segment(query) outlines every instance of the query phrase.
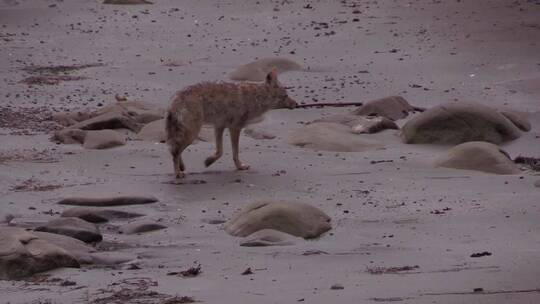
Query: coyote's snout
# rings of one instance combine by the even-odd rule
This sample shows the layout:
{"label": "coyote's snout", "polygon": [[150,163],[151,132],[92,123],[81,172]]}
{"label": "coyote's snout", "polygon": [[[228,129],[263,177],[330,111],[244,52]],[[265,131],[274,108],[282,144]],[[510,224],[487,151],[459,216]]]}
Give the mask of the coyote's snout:
{"label": "coyote's snout", "polygon": [[205,83],[198,84],[188,87],[174,95],[166,117],[166,124],[167,140],[173,160],[175,174],[179,178],[184,176],[185,167],[181,157],[182,152],[196,139],[203,124],[210,124],[214,125],[216,152],[205,160],[205,165],[209,166],[222,156],[223,150],[222,138],[224,129],[229,129],[231,139],[233,159],[237,169],[242,170],[250,169],[248,165],[242,163],[239,159],[239,139],[241,130],[250,121],[260,116],[270,109],[291,108],[296,108],[296,102],[288,96],[285,89],[278,83],[276,70],[274,70],[267,75],[265,83],[261,84]]}

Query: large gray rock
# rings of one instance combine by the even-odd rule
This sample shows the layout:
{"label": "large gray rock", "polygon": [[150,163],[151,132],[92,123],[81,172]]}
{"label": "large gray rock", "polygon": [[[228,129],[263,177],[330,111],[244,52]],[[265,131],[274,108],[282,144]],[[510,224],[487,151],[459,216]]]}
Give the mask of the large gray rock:
{"label": "large gray rock", "polygon": [[314,238],[331,229],[330,217],[319,209],[308,204],[292,202],[261,202],[248,205],[225,224],[225,229],[230,235],[244,237],[264,229],[271,229],[276,230],[307,239]]}
{"label": "large gray rock", "polygon": [[137,132],[141,129],[142,125],[137,122],[127,111],[112,111],[110,112],[106,112],[86,120],[79,122],[69,127],[73,129],[90,130],[119,129],[129,129],[135,132]]}
{"label": "large gray rock", "polygon": [[83,147],[87,149],[107,149],[119,146],[126,145],[126,139],[124,135],[120,133],[113,130],[98,130],[96,131],[86,131],[86,135],[83,143]]}
{"label": "large gray rock", "polygon": [[275,230],[271,229],[263,229],[253,233],[240,242],[240,246],[249,247],[277,246],[282,246],[293,245],[301,239],[290,234]]}
{"label": "large gray rock", "polygon": [[165,119],[160,119],[147,124],[141,130],[137,135],[137,139],[146,141],[159,142],[166,142]]}
{"label": "large gray rock", "polygon": [[62,267],[80,267],[79,262],[67,251],[20,228],[4,227],[0,227],[0,279],[18,279],[38,273]]}
{"label": "large gray rock", "polygon": [[350,131],[355,134],[370,134],[379,132],[388,129],[399,129],[395,122],[385,117],[379,116],[372,117],[368,116],[360,116],[348,114],[338,114],[314,120],[313,123],[318,123],[322,122],[331,123],[336,123],[345,125],[351,128]]}
{"label": "large gray rock", "polygon": [[61,200],[57,204],[68,205],[81,206],[104,207],[116,206],[133,205],[145,204],[154,203],[158,201],[156,197],[150,196],[117,196],[113,197],[69,197]]}
{"label": "large gray rock", "polygon": [[385,117],[392,120],[396,120],[404,118],[408,116],[408,113],[416,110],[416,108],[410,105],[403,97],[399,96],[390,96],[387,97],[367,102],[352,112],[354,115],[371,116],[380,116]]}
{"label": "large gray rock", "polygon": [[74,217],[82,219],[88,222],[95,223],[102,223],[117,219],[129,219],[142,216],[144,215],[128,211],[120,210],[116,209],[85,207],[75,207],[66,210],[60,215],[63,217]]}
{"label": "large gray rock", "polygon": [[229,75],[230,79],[234,80],[243,81],[258,81],[256,82],[264,81],[269,72],[275,67],[279,73],[289,71],[302,70],[301,65],[291,60],[284,58],[277,57],[273,58],[263,58],[239,67]]}
{"label": "large gray rock", "polygon": [[59,124],[66,127],[73,125],[84,120],[90,119],[91,118],[97,115],[97,114],[89,112],[81,111],[77,111],[75,112],[67,112],[57,113],[52,115],[52,119]]}
{"label": "large gray rock", "polygon": [[351,127],[336,123],[317,122],[319,123],[312,123],[294,131],[289,136],[288,143],[297,146],[322,151],[351,152],[360,152],[384,148],[380,142],[373,139],[368,139],[352,133]]}
{"label": "large gray rock", "polygon": [[46,224],[35,229],[37,231],[59,234],[75,238],[82,241],[87,243],[98,242],[102,240],[103,238],[98,228],[95,224],[88,222],[79,218],[73,217],[68,217],[51,220]]}
{"label": "large gray rock", "polygon": [[402,128],[402,139],[405,143],[412,144],[434,143],[443,144],[457,144],[470,141],[485,141],[497,144],[518,138],[521,134],[518,128],[508,119],[493,109],[482,104],[469,102],[453,102],[431,108],[408,121]]}
{"label": "large gray rock", "polygon": [[436,159],[435,166],[440,167],[444,167],[457,169],[472,170],[498,174],[516,174],[521,172],[517,166],[508,156],[508,154],[499,147],[493,144],[485,142],[468,142],[456,146],[452,148],[445,154]]}

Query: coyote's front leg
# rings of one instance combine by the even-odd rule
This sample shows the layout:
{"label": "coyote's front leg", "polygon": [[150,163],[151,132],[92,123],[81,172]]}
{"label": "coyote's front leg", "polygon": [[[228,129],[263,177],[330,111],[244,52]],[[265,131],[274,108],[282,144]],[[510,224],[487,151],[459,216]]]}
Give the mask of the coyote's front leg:
{"label": "coyote's front leg", "polygon": [[239,159],[239,141],[241,130],[241,128],[229,128],[231,140],[232,147],[233,159],[237,169],[240,170],[248,170],[250,166],[247,164],[242,163]]}

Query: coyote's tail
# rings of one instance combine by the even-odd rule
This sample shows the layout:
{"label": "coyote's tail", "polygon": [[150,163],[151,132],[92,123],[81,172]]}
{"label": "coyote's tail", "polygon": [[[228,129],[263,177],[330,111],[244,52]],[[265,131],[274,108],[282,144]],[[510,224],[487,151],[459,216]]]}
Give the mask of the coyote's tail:
{"label": "coyote's tail", "polygon": [[165,127],[166,131],[167,139],[171,139],[175,137],[175,136],[179,131],[179,121],[178,121],[176,113],[171,112],[173,111],[168,111],[166,117]]}

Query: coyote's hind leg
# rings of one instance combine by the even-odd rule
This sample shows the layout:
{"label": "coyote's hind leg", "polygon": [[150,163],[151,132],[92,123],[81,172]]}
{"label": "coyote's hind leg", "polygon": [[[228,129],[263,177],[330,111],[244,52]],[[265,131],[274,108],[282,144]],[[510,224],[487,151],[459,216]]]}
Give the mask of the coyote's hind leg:
{"label": "coyote's hind leg", "polygon": [[221,157],[223,153],[223,137],[224,127],[217,127],[217,125],[214,129],[216,150],[215,154],[209,157],[205,160],[205,166],[208,167]]}

